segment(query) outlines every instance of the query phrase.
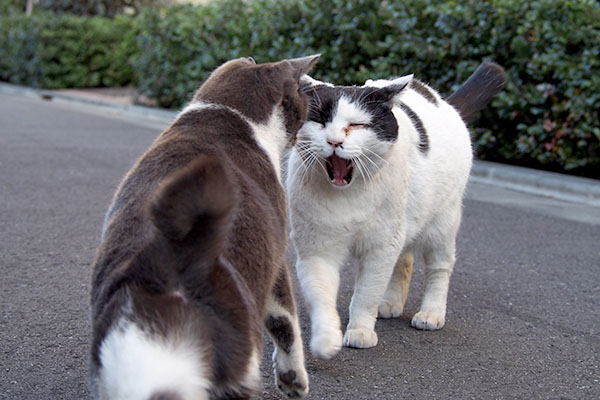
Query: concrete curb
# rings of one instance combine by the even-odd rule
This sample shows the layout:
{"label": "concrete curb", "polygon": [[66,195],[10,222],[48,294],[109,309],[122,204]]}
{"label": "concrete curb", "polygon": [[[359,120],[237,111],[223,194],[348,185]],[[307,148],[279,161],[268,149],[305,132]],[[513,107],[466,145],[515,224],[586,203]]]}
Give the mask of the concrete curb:
{"label": "concrete curb", "polygon": [[173,111],[154,108],[128,104],[121,104],[98,98],[98,99],[60,93],[56,93],[48,91],[40,91],[40,96],[45,99],[54,101],[56,100],[66,102],[76,102],[99,107],[108,108],[121,113],[124,114],[134,115],[155,121],[169,124],[174,121],[177,112]]}
{"label": "concrete curb", "polygon": [[478,160],[474,164],[471,172],[470,181],[487,184],[519,191],[597,207],[600,207],[600,181],[550,172]]}
{"label": "concrete curb", "polygon": [[[600,181],[555,173],[478,160],[474,164],[471,173],[470,181],[558,199],[588,205],[595,207],[600,207]],[[0,93],[42,98],[46,100],[80,103],[112,110],[124,115],[130,115],[149,119],[167,124],[171,123],[178,112],[148,107],[117,103],[106,96],[84,96],[73,94],[58,93],[50,90],[41,90],[4,83],[0,82]]]}

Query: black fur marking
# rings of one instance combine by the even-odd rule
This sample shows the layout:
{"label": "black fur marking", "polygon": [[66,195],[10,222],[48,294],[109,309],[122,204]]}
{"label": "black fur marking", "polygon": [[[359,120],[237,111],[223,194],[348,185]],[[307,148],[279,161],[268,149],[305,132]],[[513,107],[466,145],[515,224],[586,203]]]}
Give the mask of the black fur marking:
{"label": "black fur marking", "polygon": [[309,96],[310,102],[308,116],[308,120],[319,123],[323,126],[333,120],[334,112],[337,106],[339,98],[337,91],[332,87],[325,85],[310,86],[304,90],[304,93]]}
{"label": "black fur marking", "polygon": [[285,373],[280,373],[279,376],[280,380],[285,383],[289,385],[295,384],[294,383],[295,378],[296,380],[296,374],[295,370],[291,370]]}
{"label": "black fur marking", "polygon": [[266,320],[265,325],[267,329],[273,338],[277,345],[279,347],[286,353],[290,353],[292,346],[294,342],[294,334],[292,326],[288,318],[284,316],[277,317],[269,316]]}
{"label": "black fur marking", "polygon": [[157,392],[159,393],[154,393],[150,398],[150,400],[182,400],[182,399],[179,394],[172,392]]}
{"label": "black fur marking", "polygon": [[437,106],[438,105],[438,101],[434,94],[432,92],[426,85],[419,81],[415,79],[413,79],[410,84],[410,88],[414,90],[422,96],[429,102]]}
{"label": "black fur marking", "polygon": [[418,147],[421,152],[425,154],[429,151],[429,141],[427,133],[422,121],[419,117],[410,107],[405,104],[401,102],[400,105],[401,108],[410,119],[413,125],[419,134],[419,142]]}

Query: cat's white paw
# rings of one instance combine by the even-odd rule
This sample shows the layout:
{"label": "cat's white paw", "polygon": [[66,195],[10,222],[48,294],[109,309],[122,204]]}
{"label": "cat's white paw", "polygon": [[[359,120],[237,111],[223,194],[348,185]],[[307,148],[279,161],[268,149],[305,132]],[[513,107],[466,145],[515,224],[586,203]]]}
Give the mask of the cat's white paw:
{"label": "cat's white paw", "polygon": [[304,398],[307,394],[309,389],[308,376],[303,363],[296,360],[288,355],[284,355],[276,348],[273,354],[273,363],[276,385],[280,391],[284,394],[286,398],[293,399],[299,399]]}
{"label": "cat's white paw", "polygon": [[388,300],[384,299],[379,306],[378,311],[378,317],[386,319],[392,318],[396,318],[401,316],[403,312],[403,306],[397,303],[393,303]]}
{"label": "cat's white paw", "polygon": [[378,342],[378,338],[376,333],[374,330],[365,328],[358,328],[356,329],[348,329],[344,336],[344,344],[346,347],[359,348],[368,348],[376,346]]}
{"label": "cat's white paw", "polygon": [[415,328],[423,330],[439,330],[444,326],[445,322],[445,313],[437,311],[420,311],[414,315],[410,324]]}
{"label": "cat's white paw", "polygon": [[337,329],[336,330],[322,331],[312,335],[310,346],[311,352],[314,357],[326,360],[331,358],[341,350],[343,339],[341,330]]}

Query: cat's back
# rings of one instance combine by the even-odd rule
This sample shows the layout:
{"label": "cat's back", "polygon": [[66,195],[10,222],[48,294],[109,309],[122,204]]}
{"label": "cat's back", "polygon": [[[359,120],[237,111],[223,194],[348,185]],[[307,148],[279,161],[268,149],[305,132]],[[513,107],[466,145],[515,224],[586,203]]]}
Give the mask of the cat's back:
{"label": "cat's back", "polygon": [[413,143],[413,162],[415,167],[423,167],[438,175],[443,176],[454,171],[460,175],[468,174],[472,160],[472,152],[470,136],[468,129],[457,110],[445,101],[437,91],[420,81],[413,79],[406,89],[394,103],[393,111],[399,124],[399,130],[409,130],[413,133],[412,137]]}
{"label": "cat's back", "polygon": [[410,171],[406,189],[408,193],[405,211],[406,215],[407,236],[410,240],[420,235],[427,226],[434,226],[460,207],[472,164],[472,151],[469,131],[459,114],[454,108],[441,98],[438,92],[419,81],[413,80],[408,88],[394,103],[393,112],[398,122],[399,134],[404,136],[405,143],[399,146],[397,142],[390,155],[391,170],[406,168]]}
{"label": "cat's back", "polygon": [[424,133],[427,137],[431,137],[435,140],[442,140],[447,139],[449,142],[453,140],[457,141],[457,145],[465,145],[465,139],[469,139],[469,135],[468,130],[463,120],[457,110],[445,101],[437,91],[419,80],[413,79],[409,85],[405,93],[402,94],[401,101],[410,109],[407,114],[410,114],[410,110],[416,114],[412,122],[415,123],[415,119],[419,118],[425,129]]}
{"label": "cat's back", "polygon": [[[172,125],[159,136],[155,142],[138,160],[120,184],[107,213],[102,233],[102,240],[94,265],[94,281],[99,281],[136,254],[154,236],[154,228],[147,216],[148,201],[164,180],[202,155],[214,156],[229,170],[242,199],[235,211],[236,216],[233,228],[228,238],[229,243],[227,257],[235,266],[246,267],[247,252],[266,262],[271,262],[272,254],[283,253],[285,230],[285,198],[273,166],[254,138],[253,128],[243,119],[222,109],[206,108],[183,112]],[[256,243],[255,237],[268,239]]]}

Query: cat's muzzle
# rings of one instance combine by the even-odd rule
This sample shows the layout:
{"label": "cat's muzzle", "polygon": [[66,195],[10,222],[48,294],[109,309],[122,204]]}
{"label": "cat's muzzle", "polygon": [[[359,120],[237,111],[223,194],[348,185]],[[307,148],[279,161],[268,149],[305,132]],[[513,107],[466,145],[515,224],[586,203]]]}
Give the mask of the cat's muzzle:
{"label": "cat's muzzle", "polygon": [[347,185],[351,183],[354,168],[352,160],[348,160],[337,156],[334,154],[325,160],[326,168],[327,173],[332,184],[338,187],[342,187]]}

